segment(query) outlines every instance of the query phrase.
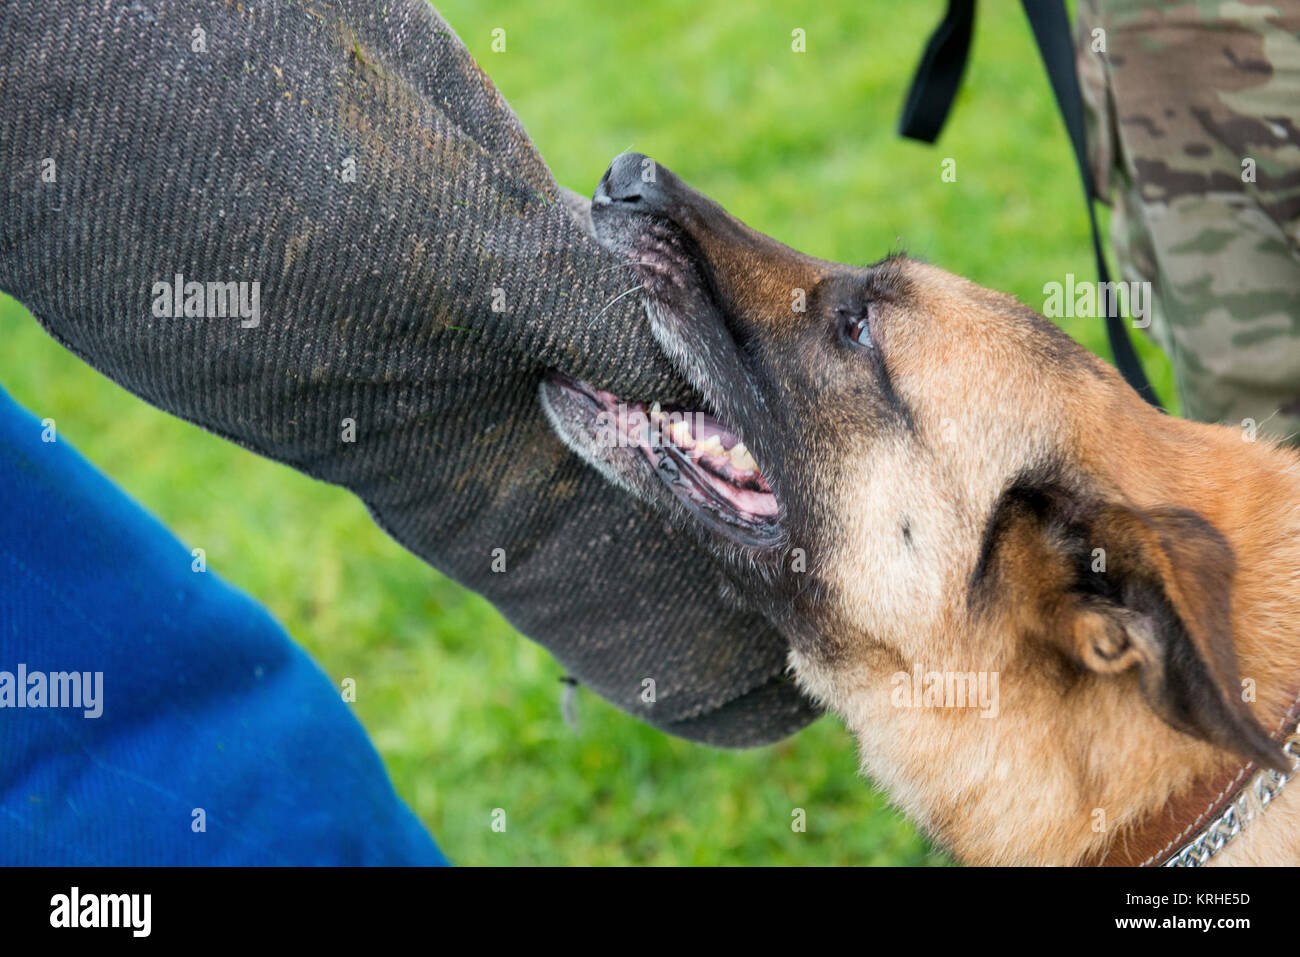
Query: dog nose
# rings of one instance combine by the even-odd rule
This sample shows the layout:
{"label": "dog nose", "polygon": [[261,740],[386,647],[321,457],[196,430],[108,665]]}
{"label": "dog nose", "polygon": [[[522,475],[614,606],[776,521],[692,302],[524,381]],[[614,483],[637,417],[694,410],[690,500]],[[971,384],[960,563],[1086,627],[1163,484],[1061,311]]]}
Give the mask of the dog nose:
{"label": "dog nose", "polygon": [[598,185],[592,201],[597,205],[608,205],[613,203],[644,204],[652,206],[663,196],[655,161],[640,153],[623,153],[616,157],[608,167]]}

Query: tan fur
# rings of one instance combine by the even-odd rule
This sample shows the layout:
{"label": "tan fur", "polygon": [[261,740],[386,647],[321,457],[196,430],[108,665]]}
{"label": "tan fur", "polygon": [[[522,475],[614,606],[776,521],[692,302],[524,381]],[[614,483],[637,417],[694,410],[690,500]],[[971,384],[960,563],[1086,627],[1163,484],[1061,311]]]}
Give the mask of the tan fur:
{"label": "tan fur", "polygon": [[[1228,540],[1236,559],[1231,624],[1239,672],[1258,686],[1256,714],[1270,733],[1291,702],[1300,674],[1300,466],[1293,452],[1243,440],[1240,430],[1181,421],[1153,411],[1096,359],[1045,369],[1015,336],[993,295],[928,267],[913,266],[922,307],[909,316],[884,318],[901,391],[942,389],[953,401],[918,404],[928,418],[917,423],[921,442],[899,437],[883,448],[867,439],[849,449],[839,487],[849,521],[836,550],[823,556],[818,572],[833,582],[835,613],[847,631],[869,637],[837,660],[793,652],[791,663],[803,687],[844,718],[860,743],[863,770],[906,812],[968,863],[1072,864],[1093,855],[1202,774],[1243,760],[1168,727],[1140,698],[1134,676],[1086,674],[1063,696],[1058,678],[1040,671],[1041,660],[1017,640],[1014,616],[1027,602],[1010,583],[1005,613],[979,620],[965,606],[984,524],[1009,474],[1046,451],[1062,455],[1100,488],[1140,509],[1176,504],[1201,514]],[[1000,715],[991,721],[972,710],[893,707],[889,681],[901,662],[934,671],[997,671],[1001,677]],[[1300,787],[1294,787],[1216,863],[1300,863]],[[909,514],[917,547],[901,548],[895,528],[899,513]],[[1050,575],[1050,568],[1027,561],[1016,575]]]}

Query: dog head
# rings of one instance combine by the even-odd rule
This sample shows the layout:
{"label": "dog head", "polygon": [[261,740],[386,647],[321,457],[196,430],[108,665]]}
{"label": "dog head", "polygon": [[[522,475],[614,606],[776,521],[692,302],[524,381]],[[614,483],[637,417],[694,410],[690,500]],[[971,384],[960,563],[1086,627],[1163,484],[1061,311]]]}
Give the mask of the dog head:
{"label": "dog head", "polygon": [[751,229],[645,156],[624,153],[611,164],[595,193],[591,212],[598,241],[626,259],[660,346],[699,392],[703,409],[666,409],[646,397],[618,397],[557,376],[543,386],[543,403],[563,440],[604,474],[690,530],[728,566],[739,593],[788,635],[799,678],[862,733],[890,674],[921,663],[939,670],[992,671],[1016,679],[1023,708],[1050,708],[1065,697],[1136,702],[1170,729],[1271,766],[1285,761],[1242,700],[1232,640],[1233,546],[1196,505],[1200,492],[1151,449],[1177,447],[1180,468],[1214,452],[1201,427],[1165,417],[1146,406],[1107,365],[1020,302],[923,263],[897,256],[860,268],[805,256]]}

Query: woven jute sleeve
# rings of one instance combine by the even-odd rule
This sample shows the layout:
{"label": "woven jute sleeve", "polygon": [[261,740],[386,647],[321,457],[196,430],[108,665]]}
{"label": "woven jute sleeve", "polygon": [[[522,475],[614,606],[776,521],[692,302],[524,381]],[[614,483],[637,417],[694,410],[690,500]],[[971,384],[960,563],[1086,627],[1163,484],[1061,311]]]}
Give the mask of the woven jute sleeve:
{"label": "woven jute sleeve", "polygon": [[515,116],[448,25],[422,0],[227,2],[194,0],[9,0],[0,11],[0,287],[18,299],[59,342],[122,386],[163,410],[360,496],[382,529],[419,557],[490,600],[521,632],[546,646],[575,678],[626,711],[674,734],[723,745],[752,745],[785,736],[816,716],[784,676],[786,645],[761,618],[722,599],[722,572],[695,545],[574,458],[550,432],[536,398],[540,378],[553,367],[629,396],[686,399],[689,391],[657,350],[634,298],[611,303],[628,285],[624,268],[589,239]]}

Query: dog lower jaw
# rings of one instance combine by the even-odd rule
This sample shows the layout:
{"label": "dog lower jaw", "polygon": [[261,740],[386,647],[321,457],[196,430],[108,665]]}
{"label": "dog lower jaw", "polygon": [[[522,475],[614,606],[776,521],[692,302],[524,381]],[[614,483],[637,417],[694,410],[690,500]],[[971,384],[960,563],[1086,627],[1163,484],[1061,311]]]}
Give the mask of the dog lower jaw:
{"label": "dog lower jaw", "polygon": [[647,486],[661,486],[698,522],[733,545],[759,550],[774,548],[784,539],[780,507],[766,477],[736,434],[704,410],[664,409],[657,403],[630,402],[556,372],[543,385],[543,405],[552,424],[568,446],[618,486],[646,498]]}

